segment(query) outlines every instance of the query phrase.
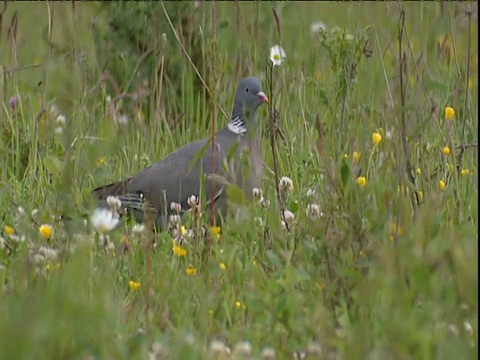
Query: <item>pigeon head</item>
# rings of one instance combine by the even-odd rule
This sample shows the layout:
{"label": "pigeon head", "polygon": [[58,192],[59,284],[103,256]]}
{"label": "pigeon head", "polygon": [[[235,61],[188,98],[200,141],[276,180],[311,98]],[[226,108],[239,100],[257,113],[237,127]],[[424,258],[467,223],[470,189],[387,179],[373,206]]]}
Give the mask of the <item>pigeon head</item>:
{"label": "pigeon head", "polygon": [[[245,132],[247,128],[256,123],[257,113],[259,106],[269,101],[267,97],[263,91],[260,79],[253,77],[249,77],[241,80],[238,87],[235,99],[230,129],[235,132]],[[238,130],[233,130],[235,126]]]}

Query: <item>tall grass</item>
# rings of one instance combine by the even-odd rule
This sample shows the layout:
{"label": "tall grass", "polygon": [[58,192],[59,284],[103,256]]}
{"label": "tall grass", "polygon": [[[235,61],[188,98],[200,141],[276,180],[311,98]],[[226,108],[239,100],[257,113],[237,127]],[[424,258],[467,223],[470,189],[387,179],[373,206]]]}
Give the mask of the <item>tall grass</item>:
{"label": "tall grass", "polygon": [[[146,249],[150,234],[136,232],[128,220],[109,234],[109,247],[86,221],[94,205],[90,193],[95,186],[129,177],[188,142],[211,135],[213,103],[209,90],[201,89],[181,35],[181,24],[171,23],[180,35],[165,38],[160,33],[152,45],[156,71],[149,74],[129,73],[119,80],[118,92],[113,91],[101,57],[96,54],[93,40],[108,23],[109,15],[98,3],[64,4],[48,2],[36,4],[8,3],[1,17],[0,116],[0,203],[2,207],[2,237],[0,253],[1,358],[223,358],[220,343],[231,348],[235,359],[248,350],[242,340],[252,344],[254,358],[268,358],[266,348],[273,348],[277,358],[386,358],[474,358],[478,356],[478,100],[478,8],[476,3],[293,3],[192,3],[204,64],[198,71],[216,98],[215,128],[225,126],[237,82],[245,75],[258,75],[267,89],[269,47],[279,42],[288,54],[284,65],[273,68],[270,98],[279,115],[277,121],[284,139],[277,137],[279,175],[293,179],[294,191],[281,193],[283,204],[296,217],[285,231],[278,207],[272,155],[268,134],[268,110],[262,109],[266,163],[263,191],[271,206],[265,209],[255,202],[247,224],[227,219],[217,242],[186,242],[186,256],[173,254],[171,235],[160,232],[151,255]],[[177,60],[183,70],[172,84],[172,74],[166,73],[164,59]],[[305,211],[308,205],[319,204],[323,216],[313,219]],[[51,224],[55,233],[47,240],[38,229],[43,224]],[[310,24],[323,21],[326,32],[311,34]],[[457,112],[452,122],[444,118],[447,105]],[[383,137],[379,144],[372,141],[374,131]],[[132,90],[127,84],[141,84]]]}

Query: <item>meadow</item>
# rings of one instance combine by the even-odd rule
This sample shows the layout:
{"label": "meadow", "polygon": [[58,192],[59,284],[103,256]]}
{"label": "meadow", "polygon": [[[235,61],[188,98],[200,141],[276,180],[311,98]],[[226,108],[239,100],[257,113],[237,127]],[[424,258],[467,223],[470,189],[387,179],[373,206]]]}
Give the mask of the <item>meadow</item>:
{"label": "meadow", "polygon": [[[124,5],[90,2],[6,2],[0,5],[0,206],[0,359],[424,359],[478,359],[478,6],[476,2],[228,2],[140,3]],[[90,217],[96,204],[90,193],[95,187],[133,175],[188,142],[199,139],[226,125],[238,81],[249,74],[261,78],[270,103],[260,109],[266,165],[262,191],[269,207],[252,200],[247,223],[227,219],[202,237],[197,223],[184,219],[186,241],[179,246],[168,231],[153,234],[132,219],[124,219],[108,233],[93,228]],[[270,48],[278,43],[287,53],[282,65],[272,66]],[[231,188],[231,201],[243,201],[237,189]]]}

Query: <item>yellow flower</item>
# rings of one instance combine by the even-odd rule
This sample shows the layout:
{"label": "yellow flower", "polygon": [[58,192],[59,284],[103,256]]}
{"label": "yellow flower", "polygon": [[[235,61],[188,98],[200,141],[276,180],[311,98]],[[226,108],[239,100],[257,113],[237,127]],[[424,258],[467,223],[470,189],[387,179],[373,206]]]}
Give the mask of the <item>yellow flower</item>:
{"label": "yellow flower", "polygon": [[396,222],[393,222],[391,226],[391,233],[399,236],[403,234],[403,229],[400,225],[399,227]]}
{"label": "yellow flower", "polygon": [[244,304],[240,301],[236,301],[235,306],[236,304],[237,309],[246,308],[246,305]]}
{"label": "yellow flower", "polygon": [[184,235],[188,234],[187,233],[187,230],[185,226],[183,225],[182,224],[180,231],[181,229],[181,234]]}
{"label": "yellow flower", "polygon": [[375,145],[378,145],[382,140],[382,135],[378,132],[374,132],[372,135],[372,139]]}
{"label": "yellow flower", "polygon": [[137,290],[141,287],[141,283],[136,281],[132,281],[134,280],[130,281],[129,280],[129,285],[131,289],[136,291]]}
{"label": "yellow flower", "polygon": [[421,171],[422,172],[420,167],[419,166],[416,170],[416,173],[419,175],[421,175]]}
{"label": "yellow flower", "polygon": [[451,107],[449,106],[445,108],[445,118],[450,121],[453,121],[455,116],[455,110]]}
{"label": "yellow flower", "polygon": [[221,269],[221,270],[225,271],[226,269],[226,264],[222,262],[219,264],[219,265]]}
{"label": "yellow flower", "polygon": [[461,170],[461,174],[462,176],[466,176],[470,175],[470,172],[468,168],[465,168]]}
{"label": "yellow flower", "polygon": [[106,158],[107,157],[103,156],[99,158],[96,163],[97,166],[101,166],[104,165]]}
{"label": "yellow flower", "polygon": [[5,233],[8,235],[14,235],[15,233],[15,229],[12,227],[8,225],[7,224],[4,228]]}
{"label": "yellow flower", "polygon": [[441,191],[444,191],[446,187],[446,183],[442,180],[440,180],[439,185]]}
{"label": "yellow flower", "polygon": [[53,233],[53,228],[52,226],[47,224],[44,224],[40,226],[39,231],[42,236],[46,239],[50,239],[52,237]]}
{"label": "yellow flower", "polygon": [[220,239],[221,229],[221,227],[217,226],[212,226],[211,229],[213,233],[216,237],[217,240]]}
{"label": "yellow flower", "polygon": [[362,176],[361,176],[356,179],[356,183],[361,187],[362,187],[362,188],[366,186],[367,182],[367,181],[366,177]]}
{"label": "yellow flower", "polygon": [[361,158],[361,152],[357,151],[354,151],[353,154],[354,163],[357,164],[358,164]]}
{"label": "yellow flower", "polygon": [[187,275],[192,276],[196,276],[197,274],[197,268],[194,267],[190,265],[186,270]]}
{"label": "yellow flower", "polygon": [[423,191],[419,191],[418,193],[420,201],[421,200],[425,199],[424,198],[424,192]]}
{"label": "yellow flower", "polygon": [[173,253],[180,257],[183,256],[185,256],[187,254],[187,250],[184,248],[178,245],[174,242],[172,249]]}
{"label": "yellow flower", "polygon": [[450,155],[451,151],[449,147],[447,146],[442,149],[443,154],[447,156]]}

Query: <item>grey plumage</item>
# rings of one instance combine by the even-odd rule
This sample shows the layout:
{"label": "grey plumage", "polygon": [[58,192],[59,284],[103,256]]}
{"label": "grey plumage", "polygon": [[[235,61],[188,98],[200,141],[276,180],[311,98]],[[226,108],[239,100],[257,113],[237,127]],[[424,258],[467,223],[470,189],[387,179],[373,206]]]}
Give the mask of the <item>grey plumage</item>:
{"label": "grey plumage", "polygon": [[[200,196],[200,192],[202,184],[202,174],[217,174],[223,176],[228,182],[236,184],[244,191],[247,196],[251,196],[253,187],[260,187],[263,175],[263,157],[257,119],[257,111],[260,105],[268,101],[262,89],[261,81],[255,77],[249,77],[240,81],[235,97],[231,120],[228,126],[218,131],[215,137],[215,162],[213,161],[211,140],[207,138],[190,143],[170,154],[162,160],[154,164],[135,175],[125,180],[96,188],[93,192],[99,200],[104,200],[109,196],[117,196],[122,202],[123,207],[137,209],[137,217],[145,210],[153,212],[161,220],[156,222],[161,226],[162,220],[161,215],[170,210],[170,203],[174,201],[182,204],[183,209],[187,208],[187,198],[192,195]],[[225,185],[216,183],[210,178],[205,181],[205,193],[207,197],[204,202],[209,204],[214,193],[215,212],[221,216],[225,215],[227,207]],[[143,206],[148,203],[148,210]],[[214,162],[215,168],[211,169]],[[246,158],[241,154],[247,154]]]}

